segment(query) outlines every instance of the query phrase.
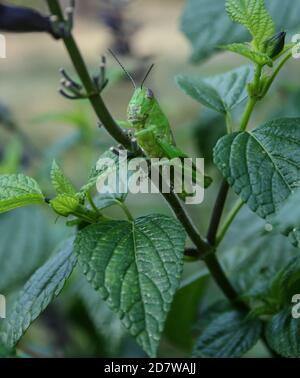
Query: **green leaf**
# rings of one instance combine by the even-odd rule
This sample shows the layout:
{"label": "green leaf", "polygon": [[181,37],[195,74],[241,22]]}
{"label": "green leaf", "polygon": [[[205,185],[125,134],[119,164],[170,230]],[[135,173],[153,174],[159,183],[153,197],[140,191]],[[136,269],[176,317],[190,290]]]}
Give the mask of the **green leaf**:
{"label": "green leaf", "polygon": [[164,333],[169,341],[174,345],[190,353],[193,345],[193,330],[197,317],[199,304],[207,286],[208,276],[208,272],[200,278],[179,289],[174,298],[167,320]]}
{"label": "green leaf", "polygon": [[61,168],[57,165],[56,161],[54,160],[52,164],[51,173],[51,179],[53,186],[58,194],[66,194],[71,196],[75,196],[76,194],[76,190],[73,185],[65,175]]}
{"label": "green leaf", "polygon": [[274,22],[273,21],[265,6],[265,0],[227,0],[225,6],[228,14],[232,20],[245,26],[249,31],[253,37],[253,43],[257,50],[264,52],[264,41],[273,35],[275,30]]}
{"label": "green leaf", "polygon": [[1,340],[0,343],[0,356],[1,360],[3,358],[14,358],[16,357],[16,353],[15,349],[9,349],[5,347],[5,346],[1,344]]}
{"label": "green leaf", "polygon": [[225,114],[235,107],[241,102],[246,99],[248,95],[247,90],[247,85],[252,79],[253,75],[253,71],[250,66],[244,66],[226,73],[208,78],[202,79],[193,79],[186,76],[179,75],[176,79],[178,85],[184,92],[200,103],[221,113]]}
{"label": "green leaf", "polygon": [[168,312],[174,295],[179,285],[183,264],[183,253],[185,242],[185,234],[179,223],[173,219],[162,215],[151,215],[139,218],[132,223],[125,221],[110,221],[88,226],[78,233],[75,245],[75,250],[79,257],[79,261],[88,280],[107,302],[113,311],[117,313],[125,326],[131,334],[150,356],[155,356]]}
{"label": "green leaf", "polygon": [[296,190],[291,196],[289,196],[282,206],[271,219],[270,222],[272,225],[284,235],[288,237],[289,240],[295,247],[300,248],[300,215],[298,206],[300,199],[300,190]]}
{"label": "green leaf", "polygon": [[[241,42],[246,42],[250,40],[250,36],[247,30],[237,23],[233,23],[226,13],[224,0],[187,0],[181,21],[181,28],[183,32],[192,44],[193,50],[192,61],[197,62],[208,57],[216,50],[218,46]],[[298,15],[300,11],[300,2],[293,0],[266,0],[266,6],[272,17],[275,22],[277,30],[287,30],[296,32],[299,27],[299,19]]]}
{"label": "green leaf", "polygon": [[15,346],[34,320],[42,313],[49,304],[61,291],[66,281],[72,272],[77,260],[73,252],[73,239],[70,239],[63,243],[55,255],[39,269],[33,275],[20,292],[12,308],[7,311],[8,317],[2,323],[0,334],[3,344],[9,348]]}
{"label": "green leaf", "polygon": [[50,254],[52,246],[52,236],[50,233],[50,227],[44,213],[40,208],[34,207],[28,207],[15,210],[11,212],[0,215],[0,227],[1,231],[0,246],[0,259],[1,263],[0,286],[0,293],[6,293],[25,283],[37,268],[43,264]]}
{"label": "green leaf", "polygon": [[194,357],[203,357],[222,358],[229,357],[233,358],[242,356],[254,346],[258,340],[261,334],[262,328],[261,322],[257,319],[251,319],[245,314],[232,309],[231,311],[226,311],[215,318],[209,323],[200,336],[197,341],[193,353]]}
{"label": "green leaf", "polygon": [[265,124],[252,131],[234,133],[226,136],[220,139],[217,144],[214,151],[214,159],[215,163],[234,190],[248,205],[252,211],[256,212],[260,217],[265,218],[274,213],[288,196],[299,186],[300,168],[300,157],[299,153],[300,135],[300,118],[287,118],[272,121]]}
{"label": "green leaf", "polygon": [[267,39],[264,43],[265,49],[264,47],[264,52],[271,58],[275,60],[278,57],[285,53],[289,48],[286,50],[285,46],[286,38],[286,32],[281,31],[281,32],[276,33],[271,37]]}
{"label": "green leaf", "polygon": [[61,194],[49,202],[50,203],[54,211],[58,214],[62,216],[66,217],[72,214],[74,214],[80,205],[79,198]]}
{"label": "green leaf", "polygon": [[300,330],[300,323],[299,319],[294,319],[292,316],[292,311],[291,307],[287,307],[277,314],[272,317],[271,321],[267,324],[266,331],[266,336],[268,343],[271,347],[275,351],[282,356],[288,358],[296,358],[300,357],[300,342],[299,338]]}
{"label": "green leaf", "polygon": [[[244,207],[239,213],[232,224],[219,248],[222,250],[222,265],[227,275],[239,293],[242,293],[243,300],[247,301],[252,309],[255,309],[264,307],[264,314],[268,315],[278,313],[281,301],[279,291],[272,287],[272,283],[279,272],[299,255],[299,251],[290,244],[287,238],[280,234],[277,234],[275,229],[271,230],[270,225],[266,226],[266,222],[250,211],[249,207]],[[290,299],[287,291],[284,297],[289,301]]]}
{"label": "green leaf", "polygon": [[22,174],[15,174],[13,175],[0,175],[0,213],[9,211],[16,208],[32,204],[44,203],[44,197],[38,185],[35,180]]}
{"label": "green leaf", "polygon": [[232,43],[234,44],[224,45],[226,46],[221,46],[222,49],[236,53],[243,56],[260,65],[267,65],[271,67],[273,66],[273,60],[266,54],[258,51],[254,51],[249,43]]}
{"label": "green leaf", "polygon": [[[227,253],[231,259],[236,261],[231,261],[230,266],[227,261],[225,267],[228,274],[240,293],[242,293],[243,298],[249,302],[261,300],[265,303],[269,303],[268,313],[272,313],[279,307],[281,300],[281,296],[279,292],[272,284],[274,279],[283,266],[289,263],[294,259],[298,251],[293,247],[288,245],[287,240],[281,235],[272,234],[266,235],[258,235],[255,241],[246,245],[233,247],[230,254],[228,251]],[[282,293],[285,300],[289,300],[288,291]]]}
{"label": "green leaf", "polygon": [[299,250],[291,245],[287,238],[280,234],[277,234],[275,229],[271,230],[270,224],[266,224],[266,221],[260,218],[245,205],[240,211],[233,222],[219,248],[222,251],[221,262],[226,274],[244,301],[248,303],[252,309],[265,307],[264,314],[268,315],[277,313],[280,308],[280,300],[278,294],[271,288],[274,278],[282,268],[299,256]]}
{"label": "green leaf", "polygon": [[298,256],[290,261],[287,265],[282,268],[273,279],[272,284],[272,291],[278,299],[278,303],[282,306],[282,305],[291,303],[291,300],[294,295],[300,293],[300,257]]}

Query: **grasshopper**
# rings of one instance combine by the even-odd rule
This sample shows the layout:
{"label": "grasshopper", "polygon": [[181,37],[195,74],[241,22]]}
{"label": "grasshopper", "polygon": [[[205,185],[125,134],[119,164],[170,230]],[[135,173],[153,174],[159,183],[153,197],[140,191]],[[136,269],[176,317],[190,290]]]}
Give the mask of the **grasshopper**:
{"label": "grasshopper", "polygon": [[[109,50],[110,52],[121,67],[134,86],[134,93],[129,103],[127,111],[127,121],[120,121],[118,122],[121,127],[125,127],[131,129],[139,145],[145,152],[148,157],[153,158],[162,158],[173,159],[178,158],[183,159],[189,157],[176,146],[173,134],[167,117],[161,108],[151,89],[144,87],[145,82],[154,66],[154,64],[151,65],[142,82],[139,88],[132,77],[113,52]],[[213,180],[209,177],[204,175],[204,188],[208,187]],[[193,166],[192,179],[196,182],[196,167]]]}

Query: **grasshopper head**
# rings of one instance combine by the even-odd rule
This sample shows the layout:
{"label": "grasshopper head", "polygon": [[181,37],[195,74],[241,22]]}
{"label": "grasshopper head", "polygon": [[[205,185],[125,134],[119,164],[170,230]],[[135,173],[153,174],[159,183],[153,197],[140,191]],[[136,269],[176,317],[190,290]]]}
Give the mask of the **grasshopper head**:
{"label": "grasshopper head", "polygon": [[148,117],[155,103],[155,98],[153,93],[151,89],[145,88],[137,88],[134,93],[131,99],[129,104],[127,114],[128,112],[128,121],[132,123],[133,125],[138,124],[143,124]]}

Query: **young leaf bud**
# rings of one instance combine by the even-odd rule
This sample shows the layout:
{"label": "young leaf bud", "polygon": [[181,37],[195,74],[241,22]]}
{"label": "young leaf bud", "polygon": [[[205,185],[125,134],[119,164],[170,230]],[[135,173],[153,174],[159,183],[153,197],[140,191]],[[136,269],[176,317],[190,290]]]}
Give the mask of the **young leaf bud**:
{"label": "young leaf bud", "polygon": [[270,58],[274,58],[281,53],[284,48],[285,44],[286,32],[280,32],[278,33],[277,33],[273,36],[265,41],[265,52]]}

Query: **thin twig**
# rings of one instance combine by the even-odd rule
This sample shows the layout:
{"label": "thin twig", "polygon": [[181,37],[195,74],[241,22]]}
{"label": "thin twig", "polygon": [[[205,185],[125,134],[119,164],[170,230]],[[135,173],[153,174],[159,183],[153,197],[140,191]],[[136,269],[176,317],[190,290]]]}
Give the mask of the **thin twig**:
{"label": "thin twig", "polygon": [[220,188],[214,207],[209,226],[207,234],[207,241],[208,241],[210,245],[214,246],[216,241],[216,237],[218,229],[221,219],[225,204],[229,189],[229,186],[226,180],[223,180],[221,184]]}

